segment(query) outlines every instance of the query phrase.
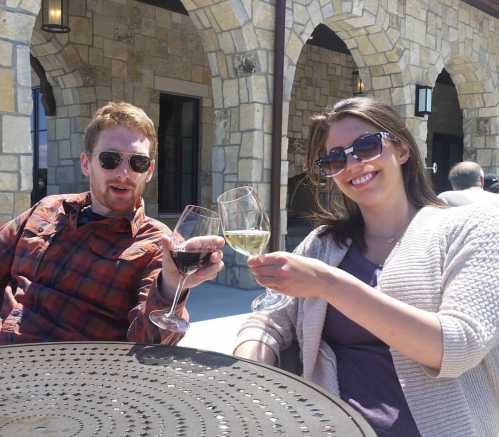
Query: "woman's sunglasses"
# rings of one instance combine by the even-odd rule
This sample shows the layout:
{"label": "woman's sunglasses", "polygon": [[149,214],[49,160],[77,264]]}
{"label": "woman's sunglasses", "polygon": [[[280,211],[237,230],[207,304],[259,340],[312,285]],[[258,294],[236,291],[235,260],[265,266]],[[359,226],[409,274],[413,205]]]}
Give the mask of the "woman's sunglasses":
{"label": "woman's sunglasses", "polygon": [[[108,170],[113,170],[117,168],[121,163],[123,159],[123,154],[117,151],[103,151],[99,153],[98,158],[100,164],[103,169]],[[147,156],[138,154],[129,154],[128,157],[128,162],[129,166],[133,171],[139,173],[143,173],[150,169],[151,163],[151,158]]]}
{"label": "woman's sunglasses", "polygon": [[383,151],[383,139],[387,139],[394,142],[399,143],[400,141],[390,133],[386,132],[378,132],[363,135],[359,137],[349,146],[345,148],[341,147],[337,147],[330,150],[328,154],[315,161],[314,164],[319,167],[321,175],[325,177],[333,177],[339,175],[346,167],[349,154],[359,162],[367,162],[380,157]]}

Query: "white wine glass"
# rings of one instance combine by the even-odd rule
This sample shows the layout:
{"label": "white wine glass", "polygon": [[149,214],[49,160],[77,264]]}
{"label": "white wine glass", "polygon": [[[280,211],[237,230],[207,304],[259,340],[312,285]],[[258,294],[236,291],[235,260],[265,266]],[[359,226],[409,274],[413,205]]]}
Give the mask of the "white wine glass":
{"label": "white wine glass", "polygon": [[169,310],[164,309],[151,311],[149,315],[151,322],[161,328],[176,332],[185,332],[189,327],[189,322],[175,315],[175,309],[188,276],[210,263],[211,254],[218,249],[213,245],[214,237],[218,235],[220,226],[220,219],[216,212],[205,208],[193,205],[187,205],[178,220],[171,236],[172,246],[170,253],[179,273],[180,277],[172,304]]}
{"label": "white wine glass", "polygon": [[[262,254],[270,238],[270,223],[267,215],[254,189],[248,186],[244,186],[229,190],[221,194],[217,200],[224,238],[231,248],[245,256]],[[272,311],[281,308],[289,302],[290,298],[284,294],[276,293],[266,289],[265,293],[256,297],[253,301],[251,306],[253,311]]]}

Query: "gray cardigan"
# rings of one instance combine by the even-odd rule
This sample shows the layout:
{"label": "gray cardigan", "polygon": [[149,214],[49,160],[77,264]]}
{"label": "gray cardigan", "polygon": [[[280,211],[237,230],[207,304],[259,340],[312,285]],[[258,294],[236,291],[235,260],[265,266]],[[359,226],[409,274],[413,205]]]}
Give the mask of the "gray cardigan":
{"label": "gray cardigan", "polygon": [[[499,210],[475,204],[469,206],[443,209],[427,207],[419,211],[400,240],[387,258],[379,281],[381,291],[416,307],[437,313],[443,331],[444,353],[441,368],[437,373],[391,350],[398,378],[412,414],[422,437],[499,437]],[[334,351],[321,339],[328,303],[319,299],[293,299],[287,307],[269,314],[254,313],[240,329],[237,345],[249,340],[262,341],[271,347],[277,355],[297,338],[300,347],[304,377],[337,394],[338,386]],[[316,228],[297,248],[296,253],[323,260],[334,267],[339,264],[347,251],[347,247],[338,247],[329,235],[318,239]]]}

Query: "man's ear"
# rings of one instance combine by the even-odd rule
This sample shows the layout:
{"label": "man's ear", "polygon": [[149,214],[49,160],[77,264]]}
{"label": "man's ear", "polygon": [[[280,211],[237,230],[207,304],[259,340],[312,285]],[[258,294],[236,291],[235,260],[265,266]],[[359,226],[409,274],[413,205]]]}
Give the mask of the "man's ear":
{"label": "man's ear", "polygon": [[83,175],[89,177],[89,157],[86,152],[82,152],[80,155],[80,164]]}
{"label": "man's ear", "polygon": [[149,183],[152,178],[155,168],[155,160],[152,160],[151,163],[149,170],[148,168],[148,173],[146,179],[146,183]]}

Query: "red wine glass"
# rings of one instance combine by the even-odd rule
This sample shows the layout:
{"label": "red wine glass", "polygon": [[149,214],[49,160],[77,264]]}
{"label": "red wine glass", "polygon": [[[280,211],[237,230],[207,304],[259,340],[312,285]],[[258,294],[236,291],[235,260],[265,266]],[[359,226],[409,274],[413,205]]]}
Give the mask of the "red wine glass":
{"label": "red wine glass", "polygon": [[220,221],[217,213],[213,211],[199,206],[187,205],[178,220],[171,236],[172,242],[172,249],[170,253],[179,273],[180,277],[172,304],[169,310],[155,310],[150,312],[149,317],[154,324],[161,328],[176,332],[185,332],[189,326],[189,322],[175,315],[175,309],[188,276],[210,263],[210,257],[214,250],[213,245],[213,237],[218,235],[220,225]]}

